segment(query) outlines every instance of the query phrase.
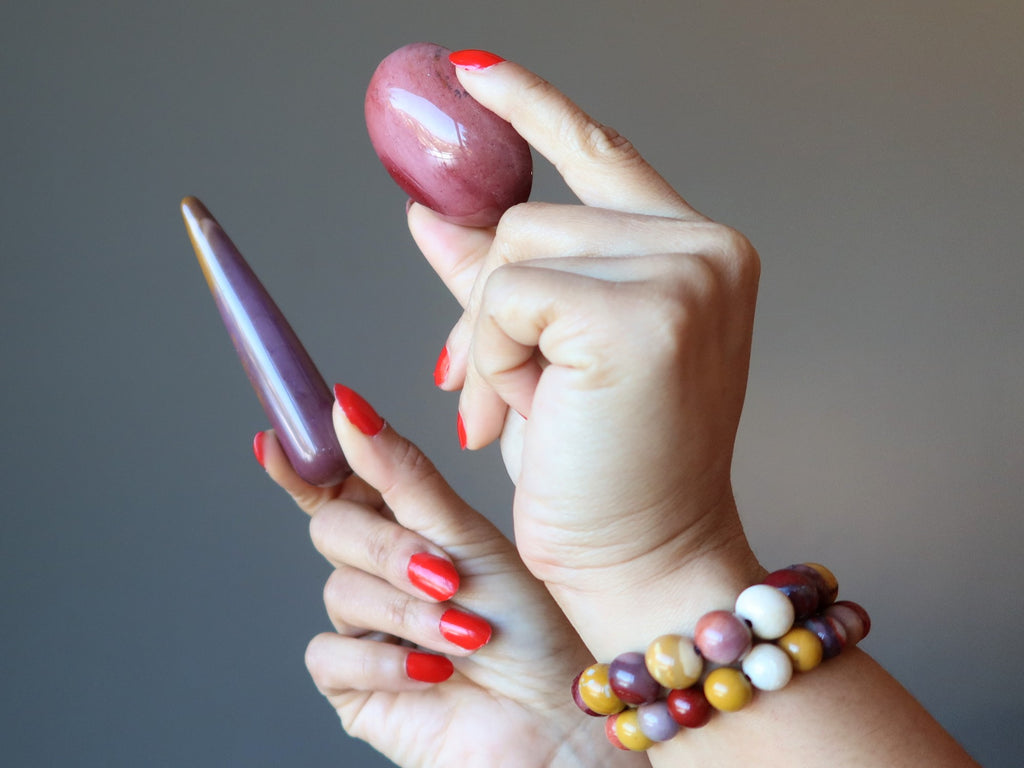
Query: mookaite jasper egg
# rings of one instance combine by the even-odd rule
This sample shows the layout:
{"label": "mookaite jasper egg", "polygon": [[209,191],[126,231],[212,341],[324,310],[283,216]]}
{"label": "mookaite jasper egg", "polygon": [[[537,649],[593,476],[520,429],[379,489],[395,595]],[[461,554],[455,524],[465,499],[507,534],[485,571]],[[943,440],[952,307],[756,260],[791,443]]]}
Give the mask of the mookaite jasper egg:
{"label": "mookaite jasper egg", "polygon": [[528,199],[532,183],[532,160],[529,146],[509,124],[471,98],[458,81],[447,49],[431,43],[414,43],[398,49],[380,63],[370,81],[365,100],[365,117],[370,139],[386,170],[413,200],[430,208],[458,224],[470,226],[495,225],[505,210]]}

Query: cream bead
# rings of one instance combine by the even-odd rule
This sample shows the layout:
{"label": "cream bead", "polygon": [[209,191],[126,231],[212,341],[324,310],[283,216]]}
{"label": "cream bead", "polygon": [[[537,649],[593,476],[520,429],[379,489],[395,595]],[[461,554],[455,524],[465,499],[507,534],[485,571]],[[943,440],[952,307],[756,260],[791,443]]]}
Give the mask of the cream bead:
{"label": "cream bead", "polygon": [[756,688],[765,691],[776,691],[785,687],[791,679],[793,672],[793,665],[785,651],[770,643],[762,643],[754,646],[742,662],[742,670]]}
{"label": "cream bead", "polygon": [[745,589],[736,600],[735,613],[750,623],[753,633],[758,637],[764,639],[773,639],[783,636],[792,626],[795,614],[792,602],[779,590],[766,584],[758,584]]}

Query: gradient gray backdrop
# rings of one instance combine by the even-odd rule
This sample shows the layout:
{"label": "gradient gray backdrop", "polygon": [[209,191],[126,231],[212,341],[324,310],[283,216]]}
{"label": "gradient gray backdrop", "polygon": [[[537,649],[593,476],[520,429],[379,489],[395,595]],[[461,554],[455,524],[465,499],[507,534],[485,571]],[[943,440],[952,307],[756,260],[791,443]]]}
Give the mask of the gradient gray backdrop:
{"label": "gradient gray backdrop", "polygon": [[[8,2],[0,15],[0,289],[3,483],[0,550],[0,763],[13,766],[380,766],[388,763],[345,735],[307,677],[302,660],[307,639],[328,627],[319,593],[329,570],[309,546],[305,519],[265,477],[250,453],[250,437],[265,424],[196,266],[177,209],[183,194],[200,195],[228,228],[291,318],[328,377],[364,392],[392,423],[418,441],[473,503],[507,526],[510,488],[495,451],[461,455],[455,438],[455,397],[434,390],[430,372],[457,310],[417,253],[404,226],[404,196],[385,175],[365,138],[361,98],[373,67],[391,49],[418,40],[492,49],[534,67],[631,139],[698,208],[746,232],[760,249],[764,268],[750,387],[736,461],[737,493],[754,547],[768,566],[815,558],[837,570],[845,593],[870,607],[876,627],[866,644],[972,752],[990,766],[1019,765],[1022,742],[1022,466],[1024,462],[1024,226],[1024,5],[1018,2],[550,2]],[[568,200],[554,173],[541,164],[534,199]]]}

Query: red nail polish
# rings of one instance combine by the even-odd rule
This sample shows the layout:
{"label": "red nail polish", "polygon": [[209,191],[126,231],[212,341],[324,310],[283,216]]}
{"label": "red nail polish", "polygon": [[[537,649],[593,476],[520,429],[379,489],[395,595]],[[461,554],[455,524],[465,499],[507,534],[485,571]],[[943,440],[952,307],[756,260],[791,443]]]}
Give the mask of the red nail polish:
{"label": "red nail polish", "polygon": [[459,576],[454,566],[448,561],[443,558],[427,553],[417,553],[411,557],[407,569],[407,575],[411,583],[421,591],[431,597],[440,601],[448,600],[457,592],[460,583]]}
{"label": "red nail polish", "polygon": [[385,422],[376,412],[369,403],[354,391],[340,384],[336,384],[334,388],[335,398],[345,414],[348,420],[364,434],[368,436],[374,436],[382,430]]}
{"label": "red nail polish", "polygon": [[264,466],[264,444],[265,432],[260,431],[255,434],[252,446],[254,455],[261,467]]}
{"label": "red nail polish", "polygon": [[452,674],[454,670],[452,662],[447,657],[413,651],[408,654],[406,661],[406,674],[410,679],[423,682],[438,683],[447,680]]}
{"label": "red nail polish", "polygon": [[449,60],[454,66],[470,70],[482,70],[501,62],[506,61],[503,58],[487,51],[475,49],[467,49],[453,52],[449,56]]}
{"label": "red nail polish", "polygon": [[461,449],[464,450],[467,448],[467,437],[463,418],[461,412],[459,412],[457,420],[457,430],[459,442]]}
{"label": "red nail polish", "polygon": [[447,379],[450,366],[450,358],[447,346],[446,344],[441,351],[434,370],[434,382],[437,387],[442,387]]}
{"label": "red nail polish", "polygon": [[490,640],[492,633],[492,628],[486,620],[455,609],[449,609],[442,615],[439,626],[442,636],[453,643],[464,649],[474,651],[486,644]]}

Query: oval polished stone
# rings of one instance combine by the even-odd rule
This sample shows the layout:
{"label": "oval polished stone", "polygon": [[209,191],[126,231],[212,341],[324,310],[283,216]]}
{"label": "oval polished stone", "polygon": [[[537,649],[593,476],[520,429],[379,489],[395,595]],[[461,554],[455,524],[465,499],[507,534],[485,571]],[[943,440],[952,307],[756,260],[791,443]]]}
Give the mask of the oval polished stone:
{"label": "oval polished stone", "polygon": [[[610,729],[609,739],[617,746],[632,751],[644,751],[653,746],[654,742],[644,734],[640,727],[637,710],[628,709],[610,718],[609,717]],[[614,734],[614,739],[610,738]]]}
{"label": "oval polished stone", "polygon": [[819,608],[823,608],[836,600],[838,593],[838,582],[834,574],[826,567],[817,563],[804,563],[788,566],[790,568],[810,575],[818,580],[820,593],[819,602]]}
{"label": "oval polished stone", "polygon": [[694,684],[701,676],[703,669],[703,661],[692,640],[681,635],[664,635],[657,638],[649,645],[645,654],[645,660],[647,668],[653,678],[664,687],[672,689],[686,688]]}
{"label": "oval polished stone", "polygon": [[[871,620],[867,611],[858,603],[846,600],[836,602],[826,610],[826,615],[835,616],[847,628],[849,644],[857,644],[869,634],[871,629]],[[860,625],[858,633],[850,631],[856,628],[856,623],[849,618],[847,612],[851,612],[857,616]],[[848,627],[847,621],[852,622]],[[857,639],[852,639],[855,634]]]}
{"label": "oval polished stone", "polygon": [[839,622],[825,615],[820,614],[804,621],[802,626],[815,634],[822,643],[823,660],[827,660],[839,655],[845,646],[846,642],[845,630]]}
{"label": "oval polished stone", "polygon": [[780,590],[766,584],[758,584],[747,588],[736,598],[735,613],[750,623],[753,634],[762,639],[774,639],[783,635],[792,627],[795,615],[793,603]]}
{"label": "oval polished stone", "polygon": [[694,636],[695,646],[706,660],[720,664],[730,664],[739,660],[750,649],[752,638],[750,628],[742,618],[728,611],[718,610],[707,613],[697,621]]}
{"label": "oval polished stone", "polygon": [[639,706],[637,712],[638,722],[640,729],[646,737],[655,742],[661,742],[670,740],[678,733],[680,726],[671,716],[666,701],[658,701]]}
{"label": "oval polished stone", "polygon": [[742,665],[742,670],[756,689],[767,691],[775,691],[780,690],[786,686],[792,678],[793,666],[788,655],[779,647],[771,643],[762,643],[754,646],[743,660]]}
{"label": "oval polished stone", "polygon": [[431,43],[412,43],[393,52],[380,63],[370,81],[365,99],[365,119],[372,145],[389,174],[410,197],[456,223],[468,226],[493,226],[505,210],[528,199],[532,183],[532,158],[529,146],[508,123],[478,103],[463,89],[449,60],[450,50]]}
{"label": "oval polished stone", "polygon": [[644,655],[636,652],[629,652],[618,655],[609,665],[608,678],[612,690],[619,699],[628,704],[637,705],[654,701],[660,693],[660,685],[649,673],[646,666]]}

